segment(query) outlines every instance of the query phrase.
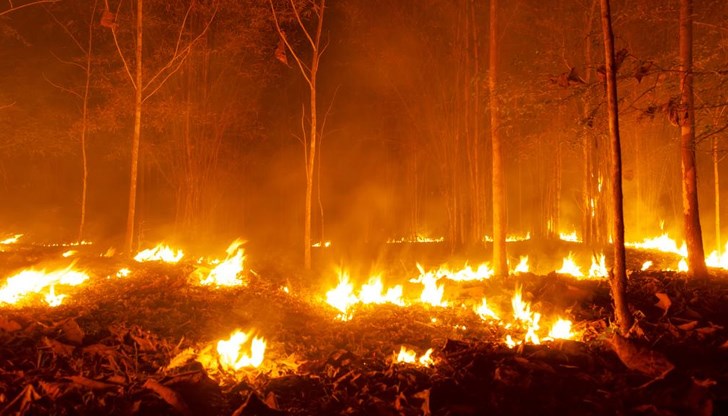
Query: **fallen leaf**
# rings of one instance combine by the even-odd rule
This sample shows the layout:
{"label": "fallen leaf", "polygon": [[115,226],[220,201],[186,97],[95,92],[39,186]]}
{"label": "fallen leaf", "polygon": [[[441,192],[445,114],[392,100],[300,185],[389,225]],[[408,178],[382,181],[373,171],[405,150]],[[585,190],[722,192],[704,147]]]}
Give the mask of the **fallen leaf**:
{"label": "fallen leaf", "polygon": [[674,369],[674,365],[662,354],[640,345],[615,333],[609,340],[614,351],[625,366],[630,369],[641,373],[656,379],[662,378]]}
{"label": "fallen leaf", "polygon": [[423,405],[422,403],[421,409],[423,413],[423,416],[427,416],[431,415],[430,404],[430,394],[431,390],[430,389],[426,389],[424,390],[419,392],[414,395],[415,398],[418,398],[423,400]]}
{"label": "fallen leaf", "polygon": [[698,324],[698,321],[691,321],[677,326],[680,330],[687,331],[689,331],[695,329]]}
{"label": "fallen leaf", "polygon": [[61,396],[64,392],[61,391],[61,388],[66,386],[64,384],[52,382],[47,382],[40,380],[39,385],[44,394],[52,400],[56,401],[55,400]]}
{"label": "fallen leaf", "polygon": [[193,359],[197,355],[193,348],[187,348],[178,354],[170,360],[170,362],[164,370],[167,371],[183,366]]}
{"label": "fallen leaf", "polygon": [[99,390],[112,389],[118,387],[117,385],[103,382],[91,379],[81,376],[70,376],[65,378],[71,381],[74,385],[84,387],[93,390]]}
{"label": "fallen leaf", "polygon": [[138,345],[141,351],[148,352],[156,351],[156,349],[152,342],[146,339],[139,336],[133,335],[135,334],[130,334],[130,336]]}
{"label": "fallen leaf", "polygon": [[657,304],[654,306],[656,306],[663,310],[663,315],[664,317],[667,313],[672,303],[669,297],[666,293],[660,292],[658,292],[654,294],[659,300]]}
{"label": "fallen leaf", "polygon": [[61,324],[62,339],[72,344],[77,345],[81,345],[85,336],[84,332],[77,323],[74,319],[70,319]]}
{"label": "fallen leaf", "polygon": [[177,392],[172,389],[162,385],[153,379],[149,379],[144,383],[143,387],[152,391],[158,395],[167,403],[180,413],[184,415],[191,415],[190,409]]}
{"label": "fallen leaf", "polygon": [[47,337],[43,337],[42,340],[43,344],[47,347],[54,353],[60,356],[66,357],[71,355],[76,347],[68,345],[56,340]]}
{"label": "fallen leaf", "polygon": [[21,329],[22,328],[20,324],[19,325],[16,321],[5,319],[4,317],[0,317],[0,330],[5,331],[11,333]]}

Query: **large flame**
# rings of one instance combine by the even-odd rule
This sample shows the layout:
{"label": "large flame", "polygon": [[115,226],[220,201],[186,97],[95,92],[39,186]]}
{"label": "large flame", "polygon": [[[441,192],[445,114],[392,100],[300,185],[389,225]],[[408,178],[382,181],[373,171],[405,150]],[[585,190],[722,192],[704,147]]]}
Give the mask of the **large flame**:
{"label": "large flame", "polygon": [[200,284],[205,285],[228,286],[238,286],[245,285],[241,275],[244,269],[244,251],[241,247],[244,241],[238,239],[232,242],[226,250],[227,256],[225,260],[218,263],[216,267],[212,269],[208,275],[200,280]]}
{"label": "large flame", "polygon": [[500,319],[496,313],[488,306],[486,298],[483,298],[480,305],[475,308],[474,311],[481,319],[486,320],[490,319],[500,321]]}
{"label": "large flame", "polygon": [[384,294],[384,286],[381,278],[377,276],[378,277],[372,277],[367,284],[362,285],[359,296],[359,301],[365,304],[377,304],[390,303],[401,306],[404,306],[404,302],[402,298],[403,292],[403,288],[401,284],[390,288]]}
{"label": "large flame", "polygon": [[592,257],[592,263],[588,275],[591,278],[601,278],[608,277],[608,270],[605,263],[605,256],[602,252],[602,254],[596,255]]}
{"label": "large flame", "polygon": [[664,233],[657,237],[644,239],[642,242],[629,242],[625,243],[625,246],[647,250],[650,250],[676,254],[682,257],[687,257],[687,248],[684,241],[679,248],[676,241],[669,237],[668,233]]}
{"label": "large flame", "polygon": [[559,319],[553,324],[547,338],[554,339],[573,339],[575,334],[572,331],[572,321],[563,319]]}
{"label": "large flame", "polygon": [[175,250],[161,243],[155,247],[150,249],[146,249],[138,253],[134,258],[137,262],[158,261],[169,263],[176,263],[180,261],[184,255],[183,250]]}
{"label": "large flame", "polygon": [[520,259],[519,263],[515,268],[513,271],[515,274],[528,273],[529,271],[529,266],[528,262],[529,258],[528,256],[521,256]]}
{"label": "large flame", "polygon": [[17,243],[19,239],[24,235],[22,234],[15,234],[14,236],[8,237],[1,241],[0,240],[0,244],[5,245],[9,245]]}
{"label": "large flame", "polygon": [[353,285],[350,283],[348,273],[341,271],[339,275],[339,283],[337,287],[331,290],[326,293],[326,302],[341,312],[338,318],[344,320],[352,319],[350,313],[348,312],[350,308],[358,302],[358,298],[353,294]]}
{"label": "large flame", "polygon": [[7,279],[4,286],[0,288],[0,304],[18,304],[28,297],[34,294],[42,294],[47,290],[45,297],[46,302],[51,306],[59,306],[66,295],[56,294],[56,286],[78,286],[90,278],[86,273],[78,271],[72,269],[73,265],[68,268],[51,272],[31,270],[25,270]]}
{"label": "large flame", "polygon": [[438,279],[437,274],[430,272],[426,273],[422,267],[418,263],[418,267],[421,273],[419,278],[414,280],[415,281],[420,283],[424,286],[419,299],[424,303],[431,304],[429,305],[443,307],[447,306],[447,302],[443,301],[444,289],[444,285],[437,285]]}

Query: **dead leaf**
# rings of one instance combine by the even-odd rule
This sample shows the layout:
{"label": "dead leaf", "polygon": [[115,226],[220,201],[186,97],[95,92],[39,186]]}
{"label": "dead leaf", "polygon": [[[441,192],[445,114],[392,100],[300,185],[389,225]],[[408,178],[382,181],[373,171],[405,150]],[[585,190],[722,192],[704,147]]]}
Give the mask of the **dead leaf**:
{"label": "dead leaf", "polygon": [[60,356],[66,357],[71,355],[75,349],[75,347],[47,337],[43,337],[42,340],[43,344],[47,347],[54,353]]}
{"label": "dead leaf", "polygon": [[609,340],[614,351],[625,366],[630,369],[641,373],[656,379],[662,378],[674,369],[674,365],[662,354],[640,345],[615,333]]}
{"label": "dead leaf", "polygon": [[271,409],[278,410],[278,405],[275,393],[271,391],[267,395],[264,401],[264,403],[270,407]]}
{"label": "dead leaf", "polygon": [[165,368],[165,372],[183,366],[196,357],[196,353],[193,348],[187,348],[181,352],[171,359],[169,364]]}
{"label": "dead leaf", "polygon": [[421,409],[423,412],[423,416],[427,416],[431,415],[430,404],[430,395],[431,391],[430,389],[426,389],[420,392],[419,392],[414,395],[415,398],[418,398],[423,400],[423,405],[422,403]]}
{"label": "dead leaf", "polygon": [[74,319],[69,319],[61,325],[62,339],[72,344],[77,345],[81,345],[85,336],[84,332],[77,323]]}
{"label": "dead leaf", "polygon": [[0,410],[0,415],[4,415],[9,413],[9,409],[16,405],[15,404],[19,402],[20,404],[17,411],[13,413],[21,415],[26,413],[32,402],[41,398],[41,396],[34,388],[32,384],[27,384],[19,394],[4,408]]}
{"label": "dead leaf", "polygon": [[21,329],[22,328],[20,324],[19,325],[16,321],[5,319],[4,317],[0,317],[0,330],[5,331],[11,333]]}
{"label": "dead leaf", "polygon": [[103,382],[91,379],[81,376],[70,376],[65,378],[71,381],[74,385],[83,387],[87,388],[91,390],[99,390],[112,389],[118,387],[117,385]]}
{"label": "dead leaf", "polygon": [[153,379],[149,379],[144,383],[143,387],[152,391],[158,395],[167,403],[183,415],[191,415],[190,409],[177,392],[172,389],[162,385]]}
{"label": "dead leaf", "polygon": [[44,394],[52,400],[54,401],[65,393],[65,391],[62,391],[61,388],[66,386],[64,384],[52,382],[47,382],[40,380],[39,385]]}
{"label": "dead leaf", "polygon": [[672,303],[669,297],[666,293],[660,292],[658,292],[654,294],[659,300],[657,304],[654,306],[656,306],[663,310],[663,315],[664,317],[667,313]]}
{"label": "dead leaf", "polygon": [[152,342],[147,339],[137,336],[133,334],[130,334],[130,336],[138,345],[141,351],[148,352],[156,351],[156,349]]}
{"label": "dead leaf", "polygon": [[259,398],[256,394],[252,393],[248,397],[244,404],[233,412],[232,416],[245,416],[249,415],[262,416],[276,416],[285,414],[284,412],[270,408],[266,403]]}
{"label": "dead leaf", "polygon": [[691,321],[677,326],[680,330],[687,331],[689,331],[695,329],[698,324],[698,321]]}

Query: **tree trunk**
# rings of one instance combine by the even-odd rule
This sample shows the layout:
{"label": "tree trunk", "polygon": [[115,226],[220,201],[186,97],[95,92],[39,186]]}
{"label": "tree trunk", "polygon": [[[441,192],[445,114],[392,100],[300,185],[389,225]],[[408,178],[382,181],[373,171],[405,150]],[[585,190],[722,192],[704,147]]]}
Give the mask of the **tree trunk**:
{"label": "tree trunk", "polygon": [[688,253],[688,260],[689,274],[694,277],[706,277],[707,273],[699,214],[695,148],[695,121],[692,62],[692,45],[693,41],[692,30],[692,21],[693,5],[692,0],[680,0],[679,40],[680,44],[681,112],[684,116],[681,120],[681,145],[683,210],[685,234]]}
{"label": "tree trunk", "polygon": [[616,70],[614,51],[614,39],[611,22],[610,0],[601,0],[601,16],[603,32],[607,81],[608,118],[611,149],[611,161],[613,208],[613,230],[614,266],[610,284],[614,302],[615,318],[620,332],[626,336],[632,325],[632,318],[626,300],[626,285],[627,281],[625,259],[622,181],[621,150],[619,129]]}
{"label": "tree trunk", "polygon": [[88,127],[88,102],[90,89],[91,71],[93,37],[94,17],[96,9],[96,2],[93,8],[88,30],[88,43],[86,53],[86,76],[82,107],[82,129],[80,138],[82,162],[82,187],[80,207],[80,214],[79,229],[77,239],[78,242],[83,241],[84,230],[86,221],[87,195],[88,185],[88,166],[86,142]]}
{"label": "tree trunk", "polygon": [[504,276],[508,275],[506,244],[506,221],[505,190],[501,143],[499,130],[500,126],[499,107],[497,92],[497,0],[491,0],[490,6],[489,55],[489,80],[491,135],[492,153],[493,233],[493,261],[495,276]]}
{"label": "tree trunk", "polygon": [[134,240],[137,188],[139,154],[141,127],[141,122],[143,93],[142,88],[143,83],[142,72],[142,56],[143,0],[137,0],[136,44],[135,81],[135,100],[134,131],[132,141],[131,159],[129,200],[125,241],[125,250],[127,255],[132,255],[134,248]]}
{"label": "tree trunk", "polygon": [[712,151],[713,164],[714,184],[715,206],[715,231],[716,249],[719,256],[721,255],[723,249],[722,246],[721,232],[720,215],[720,193],[719,170],[719,165],[718,140],[717,136],[713,136]]}

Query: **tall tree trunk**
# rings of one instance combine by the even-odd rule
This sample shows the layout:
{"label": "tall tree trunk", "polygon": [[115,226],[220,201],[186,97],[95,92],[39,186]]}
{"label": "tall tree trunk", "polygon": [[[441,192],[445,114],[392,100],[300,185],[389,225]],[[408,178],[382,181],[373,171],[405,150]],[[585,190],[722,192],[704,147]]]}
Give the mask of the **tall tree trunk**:
{"label": "tall tree trunk", "polygon": [[131,255],[134,249],[135,220],[138,174],[139,153],[141,129],[141,122],[143,94],[142,88],[143,84],[142,71],[142,50],[143,16],[143,0],[137,0],[136,44],[135,81],[135,100],[134,131],[132,140],[130,182],[129,200],[125,241],[125,250],[127,255]]}
{"label": "tall tree trunk", "polygon": [[616,69],[614,51],[614,39],[611,22],[610,0],[601,0],[601,16],[603,32],[607,82],[608,119],[611,149],[611,163],[613,203],[613,230],[614,266],[610,284],[614,302],[615,318],[621,334],[626,336],[632,325],[632,318],[626,300],[626,287],[627,279],[626,272],[624,238],[624,223],[623,208],[621,150],[618,115],[618,110]]}
{"label": "tall tree trunk", "polygon": [[[591,115],[592,108],[591,103],[591,95],[586,93],[584,97],[583,112],[584,122],[583,135],[583,158],[584,166],[583,189],[583,200],[582,237],[584,244],[591,247],[594,243],[595,226],[596,216],[596,205],[597,201],[594,189],[594,172],[593,153],[596,151],[592,145],[592,131],[593,125],[588,119]],[[597,0],[593,0],[587,18],[585,34],[585,48],[584,52],[585,64],[585,81],[588,86],[591,83],[592,73],[592,44],[590,36],[592,29],[597,4]]]}
{"label": "tall tree trunk", "polygon": [[693,23],[692,19],[693,7],[693,0],[680,0],[679,40],[680,44],[681,112],[684,116],[681,120],[681,144],[683,209],[685,236],[687,245],[689,274],[695,277],[706,277],[707,273],[699,214],[695,146],[695,121],[692,62],[692,46],[693,40],[692,29]]}
{"label": "tall tree trunk", "polygon": [[493,262],[495,275],[500,276],[508,275],[506,244],[506,223],[505,186],[501,145],[499,107],[497,88],[497,0],[491,0],[490,6],[489,39],[490,48],[489,53],[489,77],[490,111],[492,154],[493,232]]}
{"label": "tall tree trunk", "polygon": [[88,165],[86,141],[88,129],[88,103],[90,88],[93,36],[94,18],[97,5],[95,1],[88,29],[88,41],[86,53],[86,75],[82,107],[82,127],[80,139],[82,162],[82,187],[80,207],[80,214],[79,229],[77,239],[78,242],[83,241],[84,230],[86,221],[87,205],[88,175]]}
{"label": "tall tree trunk", "polygon": [[717,136],[714,136],[712,146],[713,171],[714,177],[715,218],[715,231],[716,249],[719,256],[722,252],[721,224],[720,221],[720,192],[719,169],[719,165],[718,140]]}

